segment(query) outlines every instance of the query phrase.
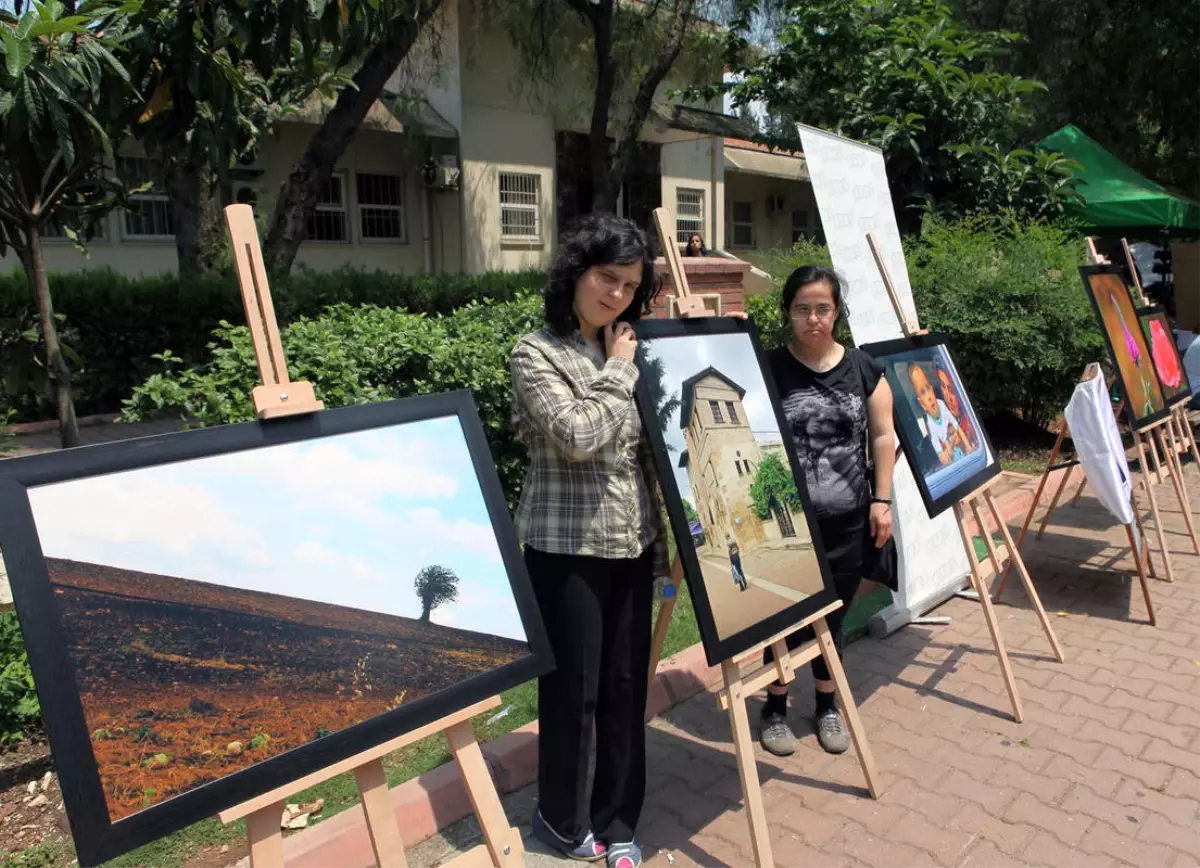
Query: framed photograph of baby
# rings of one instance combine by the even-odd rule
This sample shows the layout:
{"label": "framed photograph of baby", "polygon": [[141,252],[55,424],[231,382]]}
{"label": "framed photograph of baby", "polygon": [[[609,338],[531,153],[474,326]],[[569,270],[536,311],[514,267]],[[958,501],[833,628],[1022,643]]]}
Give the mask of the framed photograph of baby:
{"label": "framed photograph of baby", "polygon": [[268,423],[247,422],[0,461],[0,540],[80,865],[93,866],[548,672],[554,662],[479,416],[467,391],[332,410]]}
{"label": "framed photograph of baby", "polygon": [[639,378],[637,396],[709,664],[717,665],[799,622],[837,599],[799,463],[761,349],[754,323],[725,317],[637,322]]}
{"label": "framed photograph of baby", "polygon": [[921,335],[866,345],[860,348],[882,363],[894,397],[894,415],[898,434],[930,517],[938,515],[1000,473],[1001,466],[973,407],[943,337],[939,335]]}
{"label": "framed photograph of baby", "polygon": [[1163,306],[1155,305],[1141,308],[1137,311],[1138,320],[1163,391],[1164,399],[1168,408],[1172,408],[1191,399],[1192,393],[1190,382],[1181,358],[1170,321]]}

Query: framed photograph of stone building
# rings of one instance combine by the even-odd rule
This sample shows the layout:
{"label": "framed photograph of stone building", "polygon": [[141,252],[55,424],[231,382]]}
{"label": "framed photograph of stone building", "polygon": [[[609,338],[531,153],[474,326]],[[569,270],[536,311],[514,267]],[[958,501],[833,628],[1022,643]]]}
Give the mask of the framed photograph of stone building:
{"label": "framed photograph of stone building", "polygon": [[639,380],[638,402],[652,448],[675,539],[684,567],[708,661],[712,666],[799,622],[836,599],[815,520],[810,522],[809,498],[775,390],[768,373],[754,324],[722,316],[679,320],[651,320],[637,323]]}

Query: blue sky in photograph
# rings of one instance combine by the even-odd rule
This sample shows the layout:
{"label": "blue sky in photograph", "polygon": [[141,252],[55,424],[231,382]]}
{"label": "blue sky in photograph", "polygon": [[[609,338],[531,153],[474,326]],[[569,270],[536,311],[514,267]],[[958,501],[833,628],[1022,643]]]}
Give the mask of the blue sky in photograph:
{"label": "blue sky in photograph", "polygon": [[447,417],[38,487],[28,492],[45,555],[101,564],[414,618],[422,611],[412,583],[423,566],[440,564],[459,575],[459,600],[433,610],[434,623],[522,640],[526,639],[458,418]]}
{"label": "blue sky in photograph", "polygon": [[[683,381],[711,365],[747,391],[742,401],[754,432],[779,432],[761,371],[749,336],[745,334],[723,335],[696,335],[666,338],[645,342],[649,355],[663,358],[665,365],[665,385],[668,393],[679,397]],[[685,447],[678,411],[675,411],[664,435],[667,444],[675,449],[669,454],[681,495],[691,501],[690,486],[685,469],[678,467],[679,458]]]}

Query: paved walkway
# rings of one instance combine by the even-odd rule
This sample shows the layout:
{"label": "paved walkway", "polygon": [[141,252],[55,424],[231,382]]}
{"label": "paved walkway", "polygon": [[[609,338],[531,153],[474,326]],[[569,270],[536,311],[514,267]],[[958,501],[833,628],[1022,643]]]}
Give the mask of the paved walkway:
{"label": "paved walkway", "polygon": [[[947,626],[909,626],[881,642],[866,638],[847,649],[846,663],[886,789],[879,802],[867,798],[854,753],[832,757],[821,752],[805,719],[812,711],[811,680],[805,675],[794,690],[799,750],[784,761],[759,752],[759,769],[778,866],[818,866],[1198,866],[1200,854],[1200,560],[1191,550],[1169,482],[1157,488],[1178,579],[1172,584],[1151,580],[1159,627],[1149,627],[1121,530],[1086,493],[1077,507],[1060,507],[1043,540],[1025,544],[1025,558],[1065,650],[1066,664],[1056,663],[1018,582],[1011,583],[997,609],[1024,702],[1026,723],[1014,724],[978,603],[956,598],[936,611],[953,619]],[[649,867],[753,865],[726,717],[704,693],[652,723],[649,741],[650,784],[640,833]],[[478,839],[474,820],[466,820],[414,849],[409,860],[413,866],[434,866]],[[530,788],[504,798],[510,820],[527,828],[536,794]],[[567,864],[547,854],[528,836],[531,867]],[[1193,465],[1186,468],[1192,502],[1200,509],[1200,473]]]}

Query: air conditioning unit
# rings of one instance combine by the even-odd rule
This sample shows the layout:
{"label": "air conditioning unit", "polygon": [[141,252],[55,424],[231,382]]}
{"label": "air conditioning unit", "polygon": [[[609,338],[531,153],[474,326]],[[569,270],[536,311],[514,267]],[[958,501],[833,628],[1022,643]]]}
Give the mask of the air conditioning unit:
{"label": "air conditioning unit", "polygon": [[773,216],[781,214],[786,211],[786,198],[781,194],[773,194],[768,197],[768,213]]}
{"label": "air conditioning unit", "polygon": [[460,175],[457,155],[450,154],[428,159],[423,168],[423,176],[426,186],[436,190],[458,190]]}

